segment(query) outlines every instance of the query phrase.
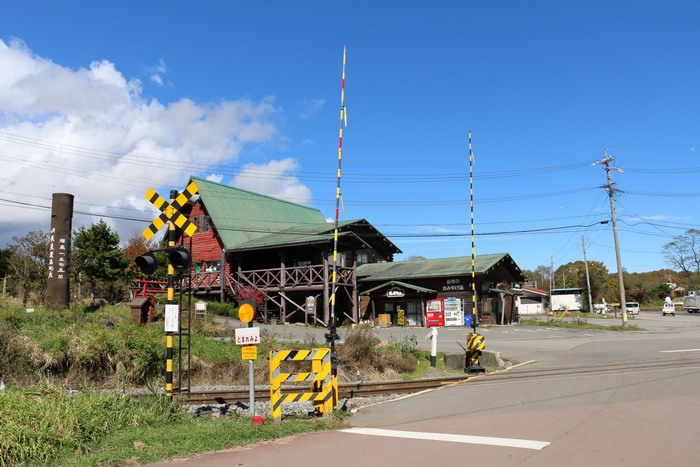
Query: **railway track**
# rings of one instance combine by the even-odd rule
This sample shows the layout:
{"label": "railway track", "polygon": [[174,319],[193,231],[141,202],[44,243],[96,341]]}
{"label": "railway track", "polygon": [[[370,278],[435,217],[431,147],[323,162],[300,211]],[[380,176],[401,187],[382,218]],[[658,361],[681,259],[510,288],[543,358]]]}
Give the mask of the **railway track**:
{"label": "railway track", "polygon": [[[400,381],[340,383],[338,389],[340,398],[345,398],[369,396],[412,393],[439,387],[467,379],[467,375],[463,376]],[[249,397],[249,389],[239,390],[209,391],[194,391],[178,395],[177,399],[184,404],[192,404],[223,403],[234,404],[238,402],[248,403]],[[255,401],[268,401],[271,395],[268,388],[255,389]],[[308,384],[294,387],[282,386],[282,393],[287,394],[309,390]]]}
{"label": "railway track", "polygon": [[[693,366],[700,366],[700,359],[668,359],[591,365],[571,367],[527,368],[523,367],[511,371],[490,373],[481,378],[472,378],[467,375],[451,377],[374,382],[339,383],[339,398],[347,398],[369,396],[413,393],[444,386],[448,384],[469,380],[471,384],[490,383],[526,379],[574,375],[584,375],[630,371],[640,371],[661,368],[673,368]],[[249,399],[249,389],[239,390],[209,391],[194,391],[177,395],[177,400],[183,404],[206,404],[223,403],[234,404],[238,402],[247,403]],[[255,401],[269,401],[270,396],[269,389],[265,388],[255,389]],[[281,391],[285,394],[308,391],[308,384],[294,387],[283,386]]]}

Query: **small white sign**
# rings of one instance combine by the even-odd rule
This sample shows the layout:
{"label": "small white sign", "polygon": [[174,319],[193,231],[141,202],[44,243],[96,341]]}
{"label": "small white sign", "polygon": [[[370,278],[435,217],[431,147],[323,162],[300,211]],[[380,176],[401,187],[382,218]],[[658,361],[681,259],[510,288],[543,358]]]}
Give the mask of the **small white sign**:
{"label": "small white sign", "polygon": [[438,329],[435,327],[433,327],[429,333],[425,336],[425,340],[430,340],[434,338],[437,338],[438,334]]}
{"label": "small white sign", "polygon": [[178,322],[179,318],[179,305],[175,304],[165,304],[165,332],[178,332],[179,330]]}
{"label": "small white sign", "polygon": [[249,328],[235,328],[235,343],[239,345],[245,345],[260,344],[260,327],[251,327]]}

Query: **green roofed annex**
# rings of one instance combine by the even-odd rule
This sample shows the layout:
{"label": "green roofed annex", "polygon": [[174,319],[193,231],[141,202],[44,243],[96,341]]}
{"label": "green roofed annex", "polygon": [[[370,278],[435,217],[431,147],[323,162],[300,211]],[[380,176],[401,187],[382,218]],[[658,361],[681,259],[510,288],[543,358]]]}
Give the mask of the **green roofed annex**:
{"label": "green roofed annex", "polygon": [[[333,254],[334,223],[327,221],[321,212],[317,209],[192,176],[199,189],[199,198],[191,200],[181,211],[198,227],[192,237],[182,237],[183,244],[192,250],[193,264],[191,277],[184,281],[182,289],[199,296],[214,296],[222,301],[248,301],[256,303],[258,320],[265,322],[298,322],[323,325],[328,323]],[[408,320],[416,325],[426,325],[426,300],[439,299],[447,293],[460,298],[462,308],[466,303],[466,289],[471,269],[471,259],[466,257],[404,262],[393,262],[394,255],[402,251],[365,219],[340,221],[338,237],[336,312],[339,320],[352,323],[364,321],[394,320],[397,306],[406,308]],[[524,280],[519,269],[507,254],[477,256],[477,278],[483,283],[515,282]],[[385,297],[390,287],[406,290],[403,297]],[[484,313],[482,320],[492,319],[493,313]]]}

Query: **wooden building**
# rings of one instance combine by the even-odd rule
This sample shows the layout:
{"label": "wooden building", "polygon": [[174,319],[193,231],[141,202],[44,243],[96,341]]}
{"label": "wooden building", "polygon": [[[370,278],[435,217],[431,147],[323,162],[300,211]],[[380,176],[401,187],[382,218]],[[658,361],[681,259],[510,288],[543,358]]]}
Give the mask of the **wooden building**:
{"label": "wooden building", "polygon": [[[314,324],[327,324],[329,317],[330,287],[333,263],[332,259],[334,223],[328,223],[319,210],[286,201],[198,178],[192,177],[199,189],[199,198],[182,210],[184,214],[199,227],[191,239],[182,242],[192,250],[193,271],[189,282],[183,284],[183,291],[191,291],[197,295],[217,296],[221,300],[256,300],[260,316],[266,322],[282,322],[293,321]],[[338,239],[336,313],[339,321],[358,322],[358,310],[357,267],[363,264],[393,260],[393,255],[401,252],[396,246],[364,219],[340,221]]]}
{"label": "wooden building", "polygon": [[[181,284],[181,291],[222,301],[254,300],[258,307],[258,319],[265,322],[297,322],[326,325],[329,319],[334,223],[328,222],[319,210],[192,176],[199,189],[199,196],[181,210],[198,228],[191,238],[182,238],[182,243],[191,250],[193,259],[192,273]],[[378,313],[395,314],[398,306],[405,310],[408,323],[425,325],[425,299],[459,296],[471,308],[471,259],[466,257],[403,262],[393,262],[393,255],[402,252],[366,220],[358,219],[339,222],[337,269],[336,316],[340,322],[358,323],[363,319],[376,319]],[[514,303],[511,283],[524,281],[523,274],[508,254],[477,255],[476,271],[479,317],[483,323],[508,323],[512,318]]]}
{"label": "wooden building", "polygon": [[[409,325],[423,326],[426,322],[426,304],[428,300],[452,297],[460,299],[466,313],[471,313],[472,305],[471,266],[471,257],[447,258],[372,264],[365,264],[359,267],[357,271],[361,292],[361,319],[376,321],[379,314],[390,314],[394,323],[398,309],[403,309]],[[480,323],[510,324],[514,318],[516,292],[512,289],[514,283],[520,283],[526,279],[521,270],[507,253],[476,255],[475,269],[477,300],[477,315]]]}

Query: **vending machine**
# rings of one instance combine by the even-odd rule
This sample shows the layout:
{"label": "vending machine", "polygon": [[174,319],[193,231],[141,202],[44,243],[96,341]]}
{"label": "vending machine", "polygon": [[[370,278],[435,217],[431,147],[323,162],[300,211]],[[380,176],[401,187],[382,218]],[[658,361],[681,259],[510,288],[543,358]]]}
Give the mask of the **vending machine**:
{"label": "vending machine", "polygon": [[444,316],[444,326],[464,326],[463,303],[463,299],[452,297],[448,297],[443,300]]}
{"label": "vending machine", "polygon": [[444,303],[444,299],[433,299],[431,300],[427,300],[426,305],[426,327],[444,326],[445,324]]}

